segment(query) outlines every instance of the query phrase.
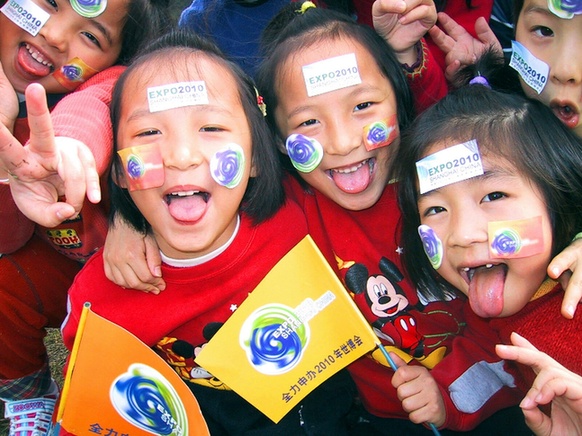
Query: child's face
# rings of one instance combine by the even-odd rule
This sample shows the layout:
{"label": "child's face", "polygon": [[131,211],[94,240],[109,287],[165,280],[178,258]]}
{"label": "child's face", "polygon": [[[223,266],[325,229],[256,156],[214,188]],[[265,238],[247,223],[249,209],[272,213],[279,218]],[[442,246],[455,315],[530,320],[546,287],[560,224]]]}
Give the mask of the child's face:
{"label": "child's face", "polygon": [[543,90],[540,95],[522,81],[522,86],[528,96],[539,100],[552,108],[557,116],[569,127],[582,137],[582,121],[579,114],[582,109],[582,53],[580,49],[582,42],[582,15],[576,15],[571,19],[560,18],[552,13],[548,8],[547,0],[525,0],[517,22],[516,31],[516,40],[526,47],[533,55],[548,65],[549,69],[548,79]]}
{"label": "child's face", "polygon": [[[546,269],[551,257],[552,232],[546,206],[539,191],[506,160],[487,155],[482,155],[484,174],[419,195],[418,206],[421,223],[430,227],[442,243],[442,264],[436,271],[450,283],[468,296],[473,312],[482,317],[502,317],[512,315],[524,307],[546,277]],[[527,257],[515,258],[499,258],[491,254],[487,223],[529,219],[541,216],[541,225],[535,233],[536,238],[543,237],[543,242],[537,253]],[[445,148],[442,144],[436,144],[427,151],[429,155]]]}
{"label": "child's face", "polygon": [[[372,123],[396,116],[396,100],[391,84],[381,73],[374,58],[359,44],[351,40],[335,38],[292,53],[281,66],[276,88],[279,104],[275,113],[276,122],[283,136],[287,137],[292,134],[301,134],[318,141],[323,148],[324,156],[317,168],[309,173],[299,173],[306,182],[346,209],[361,210],[373,206],[378,200],[387,184],[389,161],[399,141],[398,136],[391,145],[367,151],[364,140],[364,128]],[[356,56],[361,83],[313,96],[308,96],[301,67],[320,61],[352,53]]]}
{"label": "child's face", "polygon": [[[239,207],[246,189],[251,170],[252,144],[250,128],[241,103],[237,86],[232,73],[223,66],[203,55],[190,55],[187,60],[180,59],[168,70],[160,59],[148,62],[132,74],[124,88],[119,123],[118,142],[120,150],[130,147],[157,144],[160,150],[164,176],[160,187],[130,191],[133,200],[151,226],[159,246],[163,253],[173,258],[193,258],[202,256],[224,245],[234,233]],[[207,90],[208,104],[200,103],[151,112],[147,96],[148,88],[192,81],[204,81]],[[231,188],[218,184],[211,174],[211,160],[231,142],[239,145],[244,156],[244,163],[240,159],[241,177],[239,184]],[[175,71],[179,68],[188,68],[187,71]]]}
{"label": "child's face", "polygon": [[70,86],[64,87],[52,74],[76,57],[93,70],[100,71],[114,64],[118,58],[121,48],[121,32],[126,19],[128,0],[108,0],[106,10],[94,18],[86,18],[78,14],[71,6],[69,0],[30,0],[49,15],[49,18],[40,29],[37,35],[33,36],[0,13],[0,60],[5,74],[16,91],[23,93],[28,84],[35,82],[43,85],[49,93],[65,93],[71,90]]}

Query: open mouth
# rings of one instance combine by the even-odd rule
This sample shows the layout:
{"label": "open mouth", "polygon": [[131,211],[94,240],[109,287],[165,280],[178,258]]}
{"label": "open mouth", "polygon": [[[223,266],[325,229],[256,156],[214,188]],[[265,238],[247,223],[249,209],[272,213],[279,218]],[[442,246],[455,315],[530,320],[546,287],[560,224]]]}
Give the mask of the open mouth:
{"label": "open mouth", "polygon": [[203,216],[206,211],[208,203],[211,197],[210,193],[201,191],[191,190],[183,191],[171,192],[164,196],[164,200],[168,206],[169,213],[175,220],[183,222],[196,222]]}
{"label": "open mouth", "polygon": [[347,193],[354,194],[364,191],[370,184],[375,167],[375,158],[368,158],[356,164],[339,168],[330,169],[326,171],[328,175],[334,182],[339,189]]}
{"label": "open mouth", "polygon": [[488,263],[483,265],[475,267],[467,267],[461,268],[460,274],[468,284],[468,295],[471,307],[476,314],[486,318],[499,316],[503,309],[503,296],[508,269],[507,264],[496,264]]}
{"label": "open mouth", "polygon": [[51,74],[55,71],[54,65],[46,56],[33,46],[27,43],[22,43],[19,48],[17,58],[18,64],[23,71],[30,76],[42,78]]}
{"label": "open mouth", "polygon": [[575,128],[578,124],[580,115],[578,111],[574,105],[568,102],[554,102],[550,104],[550,106],[554,113],[564,124],[570,128]]}

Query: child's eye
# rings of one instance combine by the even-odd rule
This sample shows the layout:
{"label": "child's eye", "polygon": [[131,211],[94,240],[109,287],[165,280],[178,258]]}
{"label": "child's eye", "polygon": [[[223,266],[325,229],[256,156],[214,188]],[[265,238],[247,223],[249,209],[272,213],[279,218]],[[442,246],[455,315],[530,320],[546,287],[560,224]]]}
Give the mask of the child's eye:
{"label": "child's eye", "polygon": [[52,7],[58,10],[58,5],[56,1],[54,0],[46,0],[46,3],[50,5]]}
{"label": "child's eye", "polygon": [[553,30],[545,26],[537,26],[532,29],[532,30],[535,35],[542,37],[550,37],[554,36],[554,34]]}
{"label": "child's eye", "polygon": [[504,193],[500,192],[494,192],[489,194],[488,194],[481,200],[484,202],[489,202],[501,199],[502,198],[506,197],[506,195]]}
{"label": "child's eye", "polygon": [[148,129],[143,131],[142,131],[135,136],[139,137],[143,137],[157,135],[162,133],[159,130],[155,129]]}
{"label": "child's eye", "polygon": [[439,213],[444,212],[447,210],[443,207],[439,206],[434,206],[432,207],[426,208],[422,214],[423,217],[425,217],[438,214]]}
{"label": "child's eye", "polygon": [[310,119],[308,120],[303,122],[298,125],[301,126],[309,126],[313,125],[317,123],[317,120],[315,119]]}
{"label": "child's eye", "polygon": [[220,132],[224,130],[222,128],[214,126],[205,126],[207,127],[203,127],[199,130],[202,132]]}
{"label": "child's eye", "polygon": [[98,47],[101,48],[101,44],[97,38],[92,34],[88,32],[82,32],[83,35],[88,38],[91,42],[92,43]]}
{"label": "child's eye", "polygon": [[355,111],[359,111],[367,108],[371,106],[372,106],[373,103],[369,102],[364,102],[366,103],[361,103],[357,105],[356,104]]}

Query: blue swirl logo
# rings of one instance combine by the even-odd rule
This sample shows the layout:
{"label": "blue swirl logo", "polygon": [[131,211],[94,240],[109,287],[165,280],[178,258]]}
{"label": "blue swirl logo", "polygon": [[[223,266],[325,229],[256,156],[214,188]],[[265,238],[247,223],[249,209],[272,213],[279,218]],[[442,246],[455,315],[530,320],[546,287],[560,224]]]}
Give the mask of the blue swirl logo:
{"label": "blue swirl logo", "polygon": [[511,228],[507,228],[498,231],[495,235],[491,243],[491,249],[494,255],[501,257],[510,256],[516,254],[520,251],[522,245],[521,238],[518,232]]}
{"label": "blue swirl logo", "polygon": [[321,162],[324,154],[322,145],[315,139],[299,134],[291,134],[286,141],[286,149],[289,157],[294,167],[299,171],[305,173],[309,173],[316,169]]}
{"label": "blue swirl logo", "polygon": [[441,267],[443,256],[443,248],[442,243],[432,228],[426,225],[420,225],[418,228],[418,232],[422,242],[425,253],[434,269],[437,269]]}
{"label": "blue swirl logo", "polygon": [[127,161],[126,167],[127,173],[131,179],[135,179],[140,178],[145,172],[145,165],[138,155],[133,154],[133,155],[128,156]]}
{"label": "blue swirl logo", "polygon": [[278,375],[289,371],[299,363],[309,341],[310,331],[308,325],[299,318],[293,309],[287,306],[278,304],[270,304],[255,310],[242,325],[239,338],[239,343],[246,353],[250,363],[259,372],[268,375]]}

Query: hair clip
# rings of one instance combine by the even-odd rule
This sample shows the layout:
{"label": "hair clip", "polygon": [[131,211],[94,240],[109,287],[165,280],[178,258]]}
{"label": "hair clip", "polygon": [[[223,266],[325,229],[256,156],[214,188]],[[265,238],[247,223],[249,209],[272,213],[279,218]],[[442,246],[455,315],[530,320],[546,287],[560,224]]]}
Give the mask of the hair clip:
{"label": "hair clip", "polygon": [[296,10],[297,13],[304,14],[308,9],[318,7],[311,1],[306,1],[304,2],[303,2],[299,10]]}
{"label": "hair clip", "polygon": [[267,110],[266,105],[264,101],[264,99],[259,93],[258,89],[257,88],[253,88],[255,89],[257,104],[260,110],[264,117],[268,116],[267,115]]}
{"label": "hair clip", "polygon": [[479,74],[469,81],[470,86],[471,85],[475,85],[476,84],[484,86],[490,89],[491,89],[491,87],[488,82],[486,78],[479,73],[477,73]]}

